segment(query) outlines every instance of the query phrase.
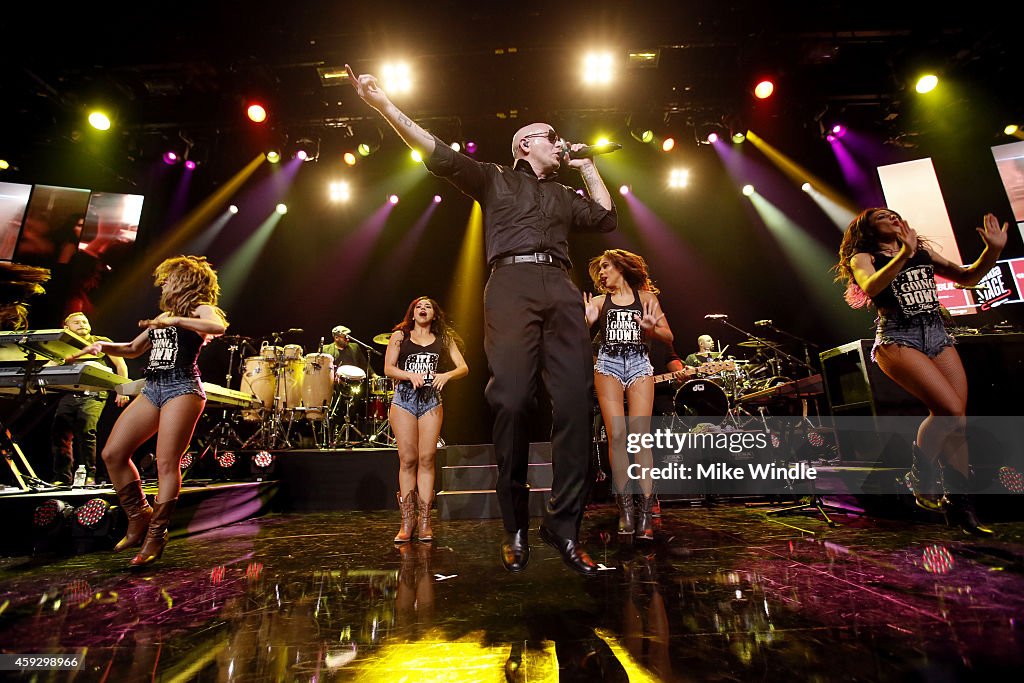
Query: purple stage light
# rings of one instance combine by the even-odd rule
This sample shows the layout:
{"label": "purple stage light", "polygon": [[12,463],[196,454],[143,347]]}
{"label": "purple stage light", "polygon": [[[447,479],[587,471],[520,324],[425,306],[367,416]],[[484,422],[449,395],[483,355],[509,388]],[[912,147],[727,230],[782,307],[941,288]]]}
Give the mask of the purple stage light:
{"label": "purple stage light", "polygon": [[172,165],[176,164],[178,160],[178,157],[176,153],[172,151],[168,151],[163,154],[163,161],[165,164]]}
{"label": "purple stage light", "polygon": [[435,195],[433,198],[433,202],[436,204],[441,203],[442,199],[441,195]]}
{"label": "purple stage light", "polygon": [[835,124],[831,129],[831,133],[837,138],[843,137],[846,132],[846,127],[840,124]]}
{"label": "purple stage light", "polygon": [[466,153],[471,155],[476,153],[477,149],[477,144],[473,141],[467,141],[465,147]]}
{"label": "purple stage light", "polygon": [[192,160],[186,160],[184,163],[185,168],[189,170],[193,170],[196,168],[196,164],[197,163]]}

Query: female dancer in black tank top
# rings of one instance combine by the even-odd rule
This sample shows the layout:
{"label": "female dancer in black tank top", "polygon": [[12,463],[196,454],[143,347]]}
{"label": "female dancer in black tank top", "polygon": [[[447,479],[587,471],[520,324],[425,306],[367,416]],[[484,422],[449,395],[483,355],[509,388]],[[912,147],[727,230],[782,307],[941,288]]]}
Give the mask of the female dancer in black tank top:
{"label": "female dancer in black tank top", "polygon": [[836,280],[847,283],[846,300],[855,309],[871,303],[878,308],[877,333],[872,356],[884,373],[925,404],[930,414],[919,427],[913,453],[912,469],[907,478],[920,508],[945,513],[949,522],[974,535],[985,535],[993,533],[979,523],[968,494],[970,474],[965,428],[967,381],[962,362],[943,325],[934,277],[937,273],[961,285],[975,285],[995,264],[1007,240],[1007,224],[1000,226],[993,214],[986,214],[978,231],[986,247],[977,261],[969,266],[956,265],[933,251],[897,213],[888,209],[874,208],[865,210],[850,223],[840,246]]}
{"label": "female dancer in black tank top", "polygon": [[385,375],[397,382],[392,405],[389,410],[389,421],[396,440],[400,462],[398,500],[402,516],[402,527],[394,540],[398,544],[410,541],[414,531],[421,542],[433,540],[430,519],[434,484],[434,459],[443,418],[441,393],[448,381],[467,376],[468,367],[459,348],[457,333],[448,325],[443,311],[435,300],[420,296],[411,302],[402,322],[395,326],[385,356]]}
{"label": "female dancer in black tank top", "polygon": [[[147,565],[160,557],[167,542],[169,521],[181,487],[180,458],[187,448],[206,401],[196,362],[201,348],[209,340],[224,333],[228,324],[217,304],[220,290],[216,273],[203,257],[181,256],[163,261],[154,271],[155,285],[161,288],[160,315],[153,319],[139,321],[143,333],[128,343],[97,342],[71,358],[102,352],[112,356],[135,358],[151,349],[145,388],[119,416],[102,453],[110,478],[130,522],[125,538],[115,546],[115,551],[142,543],[141,551],[130,561],[132,566]],[[130,456],[154,434],[158,434],[156,452],[158,491],[151,508],[143,492],[139,473]]]}
{"label": "female dancer in black tank top", "polygon": [[[633,491],[637,489],[628,472],[630,459],[625,447],[627,433],[649,433],[654,394],[653,371],[649,358],[648,343],[651,338],[671,345],[673,336],[656,296],[657,291],[649,277],[646,263],[642,257],[624,250],[612,249],[591,260],[589,270],[596,290],[602,294],[592,297],[584,295],[588,325],[600,324],[600,341],[595,368],[595,387],[607,435],[616,501],[619,509],[618,533],[644,540],[653,540],[653,507],[655,500],[653,481],[649,474],[653,459],[650,449],[642,449],[635,457],[635,463],[648,473],[639,479],[639,513],[634,521],[634,504]],[[626,398],[629,406],[628,431],[625,416]]]}

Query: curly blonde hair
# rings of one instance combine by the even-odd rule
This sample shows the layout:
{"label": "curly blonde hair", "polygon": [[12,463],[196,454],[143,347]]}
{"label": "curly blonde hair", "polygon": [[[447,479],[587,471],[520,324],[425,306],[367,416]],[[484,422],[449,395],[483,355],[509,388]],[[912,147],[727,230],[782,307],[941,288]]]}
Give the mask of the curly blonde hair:
{"label": "curly blonde hair", "polygon": [[168,282],[171,287],[161,295],[160,306],[161,310],[180,317],[191,317],[196,308],[201,305],[212,305],[223,318],[224,312],[217,307],[220,291],[217,273],[203,256],[184,255],[166,259],[158,265],[154,271],[154,286],[161,287]]}
{"label": "curly blonde hair", "polygon": [[589,261],[588,269],[597,293],[608,293],[600,281],[600,266],[602,259],[607,258],[615,268],[620,271],[628,285],[634,290],[645,290],[656,294],[660,291],[650,279],[647,264],[641,256],[623,249],[609,249]]}

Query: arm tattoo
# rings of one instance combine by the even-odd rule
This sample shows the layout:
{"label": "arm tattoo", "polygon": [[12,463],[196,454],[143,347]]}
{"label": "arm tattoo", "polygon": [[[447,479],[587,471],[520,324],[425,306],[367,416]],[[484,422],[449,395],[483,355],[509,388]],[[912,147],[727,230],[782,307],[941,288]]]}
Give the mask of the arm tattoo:
{"label": "arm tattoo", "polygon": [[583,170],[583,176],[585,183],[589,186],[596,181],[596,175],[592,167],[588,167]]}
{"label": "arm tattoo", "polygon": [[403,114],[399,114],[398,118],[401,123],[407,127],[411,128],[414,126],[414,122],[407,117]]}

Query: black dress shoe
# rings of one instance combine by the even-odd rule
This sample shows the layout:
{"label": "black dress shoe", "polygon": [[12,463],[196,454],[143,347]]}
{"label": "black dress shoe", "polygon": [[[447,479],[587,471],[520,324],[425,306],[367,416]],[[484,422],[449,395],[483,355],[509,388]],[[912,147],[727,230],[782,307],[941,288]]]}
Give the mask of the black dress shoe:
{"label": "black dress shoe", "polygon": [[571,569],[583,575],[592,576],[597,574],[598,568],[583,548],[579,546],[578,541],[561,537],[542,525],[540,529],[540,535],[543,541],[559,552],[564,563]]}
{"label": "black dress shoe", "polygon": [[505,540],[501,546],[501,558],[504,568],[508,571],[513,573],[522,571],[527,566],[530,555],[530,550],[528,540],[528,533],[526,529],[522,529],[515,532],[507,534]]}

